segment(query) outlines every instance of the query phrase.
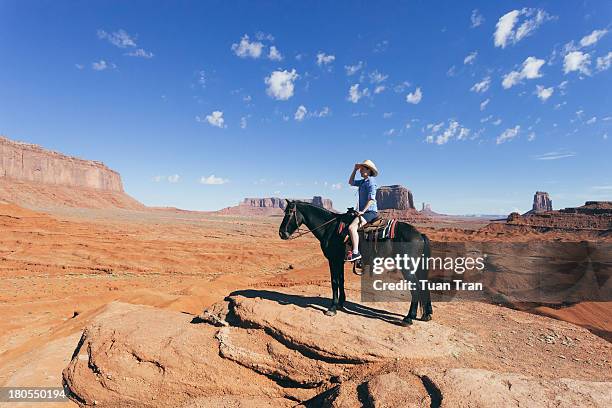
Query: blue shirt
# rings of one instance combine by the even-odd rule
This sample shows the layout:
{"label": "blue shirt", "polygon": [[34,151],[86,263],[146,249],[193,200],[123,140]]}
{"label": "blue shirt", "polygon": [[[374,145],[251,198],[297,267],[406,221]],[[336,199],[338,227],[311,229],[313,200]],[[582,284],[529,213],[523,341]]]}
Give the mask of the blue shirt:
{"label": "blue shirt", "polygon": [[377,186],[376,181],[374,177],[369,177],[366,179],[354,180],[352,185],[359,187],[359,206],[358,211],[362,211],[369,200],[374,200],[374,203],[366,211],[377,211],[376,194]]}

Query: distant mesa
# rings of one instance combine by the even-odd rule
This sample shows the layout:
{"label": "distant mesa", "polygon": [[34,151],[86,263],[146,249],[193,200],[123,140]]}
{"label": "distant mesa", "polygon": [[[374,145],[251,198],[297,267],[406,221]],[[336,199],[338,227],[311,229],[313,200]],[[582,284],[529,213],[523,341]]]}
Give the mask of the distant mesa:
{"label": "distant mesa", "polygon": [[3,199],[25,207],[38,208],[66,207],[144,209],[144,205],[125,194],[120,174],[97,161],[85,160],[45,149],[37,145],[14,141],[0,135],[0,195]]}
{"label": "distant mesa", "polygon": [[[255,215],[269,216],[282,214],[286,206],[286,199],[278,197],[268,197],[264,198],[246,198],[242,201],[237,206],[227,207],[216,212],[220,214],[231,215],[242,215],[246,216]],[[331,199],[324,198],[320,196],[315,196],[311,199],[298,199],[288,198],[291,200],[297,200],[310,203],[317,206],[333,211],[333,203]]]}
{"label": "distant mesa", "polygon": [[379,210],[404,210],[415,209],[412,192],[405,187],[400,185],[391,185],[389,186],[382,186],[377,189],[376,196],[377,206]]}
{"label": "distant mesa", "polygon": [[[547,193],[537,192],[534,198],[534,209],[522,215],[515,212],[511,213],[506,220],[506,224],[517,226],[529,226],[538,229],[548,230],[552,229],[572,231],[593,231],[608,234],[612,228],[612,201],[587,201],[584,206],[561,209],[556,211],[552,210],[552,204]],[[536,201],[539,208],[546,206],[551,209],[536,211]]]}
{"label": "distant mesa", "polygon": [[440,213],[435,212],[431,209],[431,205],[428,203],[423,202],[422,204],[422,208],[420,212],[423,216],[424,215],[431,217],[436,217],[445,216],[442,214],[438,214]]}

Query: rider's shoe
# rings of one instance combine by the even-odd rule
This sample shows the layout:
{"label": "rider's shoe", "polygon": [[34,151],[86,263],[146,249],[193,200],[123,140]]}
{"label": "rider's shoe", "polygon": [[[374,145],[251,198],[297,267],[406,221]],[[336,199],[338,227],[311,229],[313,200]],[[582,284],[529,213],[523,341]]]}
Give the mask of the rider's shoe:
{"label": "rider's shoe", "polygon": [[356,253],[350,252],[347,256],[345,260],[349,262],[354,262],[362,258],[362,256],[360,253]]}

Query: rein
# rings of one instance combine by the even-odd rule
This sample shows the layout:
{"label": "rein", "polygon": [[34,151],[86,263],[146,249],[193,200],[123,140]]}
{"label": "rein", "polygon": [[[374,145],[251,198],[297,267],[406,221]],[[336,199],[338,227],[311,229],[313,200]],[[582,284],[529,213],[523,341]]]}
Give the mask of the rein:
{"label": "rein", "polygon": [[[299,225],[298,227],[291,236],[286,239],[289,240],[293,240],[298,238],[309,233],[311,233],[315,231],[336,220],[336,217],[333,217],[333,218],[322,224],[312,229],[308,229],[305,231],[301,231]],[[297,225],[297,208],[294,207],[291,211],[291,217],[294,217]],[[298,234],[294,235],[297,230]],[[290,217],[288,221],[292,219]]]}

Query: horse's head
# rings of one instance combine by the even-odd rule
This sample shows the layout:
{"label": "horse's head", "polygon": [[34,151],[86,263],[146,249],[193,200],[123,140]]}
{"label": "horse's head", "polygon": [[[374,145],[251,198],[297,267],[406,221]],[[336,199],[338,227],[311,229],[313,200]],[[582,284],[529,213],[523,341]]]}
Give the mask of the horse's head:
{"label": "horse's head", "polygon": [[279,228],[279,235],[281,239],[286,240],[296,231],[303,222],[303,218],[301,214],[298,209],[295,201],[286,200],[285,214],[282,222]]}

